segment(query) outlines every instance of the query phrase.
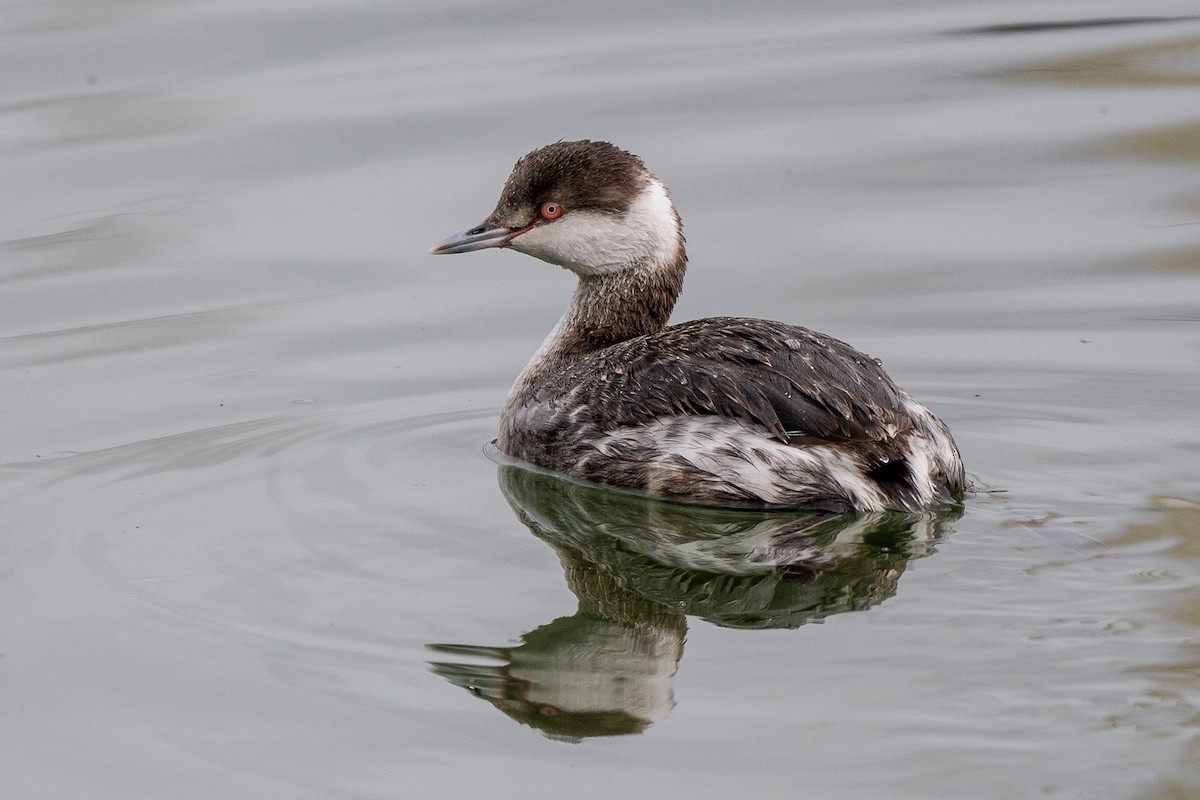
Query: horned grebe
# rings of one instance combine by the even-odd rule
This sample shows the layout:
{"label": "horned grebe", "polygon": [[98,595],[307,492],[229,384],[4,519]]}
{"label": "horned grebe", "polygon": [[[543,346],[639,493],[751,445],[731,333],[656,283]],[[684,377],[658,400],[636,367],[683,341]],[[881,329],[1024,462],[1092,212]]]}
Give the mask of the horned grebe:
{"label": "horned grebe", "polygon": [[687,260],[679,217],[662,183],[633,155],[607,142],[558,142],[529,152],[515,164],[493,212],[481,225],[451,237],[429,251],[438,255],[508,247],[571,270],[579,280],[567,311],[512,387],[501,414],[497,446],[509,456],[583,480],[636,490],[678,501],[728,507],[821,509],[826,511],[917,509],[962,498],[965,480],[960,456],[946,425],[894,384],[875,360],[834,338],[804,328],[761,319],[721,317],[665,325],[681,289]]}

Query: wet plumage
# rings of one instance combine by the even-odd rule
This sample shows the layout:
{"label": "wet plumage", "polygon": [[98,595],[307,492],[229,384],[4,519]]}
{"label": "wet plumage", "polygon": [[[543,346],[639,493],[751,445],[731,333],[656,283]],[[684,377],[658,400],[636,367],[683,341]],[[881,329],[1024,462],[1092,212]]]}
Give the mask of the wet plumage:
{"label": "wet plumage", "polygon": [[580,280],[567,312],[514,385],[501,416],[498,447],[510,456],[583,479],[686,501],[721,506],[815,508],[834,510],[915,509],[960,498],[964,485],[963,468],[951,436],[942,422],[893,384],[877,362],[837,339],[800,327],[760,319],[717,317],[664,326],[681,288],[686,258],[679,219],[661,183],[633,156],[605,142],[563,142],[535,150],[517,163],[491,216],[481,225],[447,240],[432,252],[461,252],[489,247],[510,247],[574,271]]}

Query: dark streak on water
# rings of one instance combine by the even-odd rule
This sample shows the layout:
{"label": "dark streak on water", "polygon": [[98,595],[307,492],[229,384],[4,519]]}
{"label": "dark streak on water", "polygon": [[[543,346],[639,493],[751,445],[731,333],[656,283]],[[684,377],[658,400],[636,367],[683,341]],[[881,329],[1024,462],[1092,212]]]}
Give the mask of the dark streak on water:
{"label": "dark streak on water", "polygon": [[966,28],[953,31],[954,35],[997,35],[1086,30],[1090,28],[1164,24],[1180,22],[1193,22],[1200,18],[1192,14],[1182,16],[1139,16],[1064,20],[1012,23]]}

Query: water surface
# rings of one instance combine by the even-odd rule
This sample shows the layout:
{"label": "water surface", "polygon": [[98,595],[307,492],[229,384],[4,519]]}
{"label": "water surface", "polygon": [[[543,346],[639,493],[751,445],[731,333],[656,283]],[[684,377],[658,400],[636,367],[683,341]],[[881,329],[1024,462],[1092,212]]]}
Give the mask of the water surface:
{"label": "water surface", "polygon": [[[1189,3],[1020,3],[640,5],[81,3],[10,3],[0,24],[0,138],[7,209],[0,228],[0,713],[5,797],[345,797],[691,796],[1173,798],[1198,793],[1200,457],[1200,26]],[[962,508],[931,515],[848,518],[810,529],[785,518],[697,511],[582,488],[497,464],[485,454],[507,386],[559,315],[572,286],[566,273],[511,252],[431,259],[425,249],[486,215],[513,160],[536,145],[576,136],[609,139],[640,154],[670,188],[685,222],[692,270],[674,318],[743,313],[809,325],[867,350],[953,428],[978,491]]]}

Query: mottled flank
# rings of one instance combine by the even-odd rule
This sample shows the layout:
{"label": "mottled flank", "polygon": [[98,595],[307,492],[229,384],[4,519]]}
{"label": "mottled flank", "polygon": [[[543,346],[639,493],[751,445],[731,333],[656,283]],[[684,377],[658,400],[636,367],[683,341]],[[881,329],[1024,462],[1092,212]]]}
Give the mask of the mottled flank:
{"label": "mottled flank", "polygon": [[949,432],[939,420],[895,386],[874,360],[827,336],[801,328],[758,319],[715,318],[682,323],[574,358],[546,358],[523,375],[502,415],[499,447],[512,456],[583,479],[640,490],[670,498],[730,507],[775,507],[844,510],[917,509],[959,497],[963,488],[962,466]]}
{"label": "mottled flank", "polygon": [[[737,507],[849,510],[916,509],[961,498],[965,483],[962,463],[946,425],[892,383],[878,362],[832,337],[783,323],[743,318],[710,318],[664,327],[682,286],[686,257],[679,219],[660,182],[635,157],[605,142],[562,142],[532,152],[517,163],[494,212],[481,227],[446,242],[442,253],[506,245],[575,271],[580,281],[567,312],[514,385],[501,416],[498,446],[511,456],[579,478],[688,502]],[[560,204],[566,211],[552,220],[537,217],[546,202]]]}

